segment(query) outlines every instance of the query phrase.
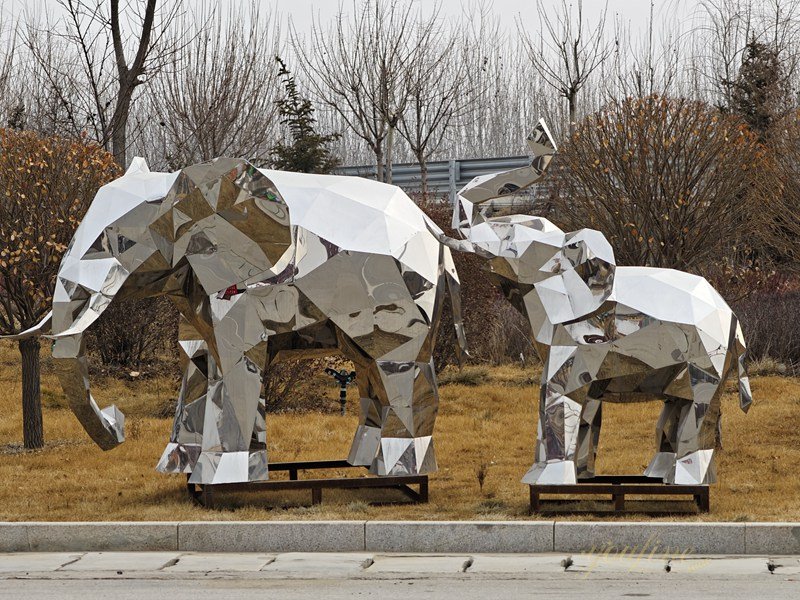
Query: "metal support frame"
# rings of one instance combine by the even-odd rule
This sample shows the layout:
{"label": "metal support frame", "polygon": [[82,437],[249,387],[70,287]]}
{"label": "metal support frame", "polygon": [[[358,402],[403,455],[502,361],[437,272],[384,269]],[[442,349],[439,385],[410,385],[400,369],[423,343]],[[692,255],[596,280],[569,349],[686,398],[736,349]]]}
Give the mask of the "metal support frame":
{"label": "metal support frame", "polygon": [[[214,508],[216,494],[221,492],[253,493],[286,490],[311,490],[312,506],[322,503],[322,489],[356,489],[367,488],[394,489],[400,491],[413,503],[427,503],[429,498],[428,475],[372,477],[342,477],[322,479],[299,479],[300,471],[310,470],[355,468],[345,460],[327,460],[272,463],[268,466],[270,471],[289,471],[289,480],[272,480],[260,482],[251,482],[202,485],[187,482],[187,487],[190,498],[205,508]],[[418,490],[411,489],[410,485],[418,485]],[[382,504],[393,504],[398,502],[387,502]]]}
{"label": "metal support frame", "polygon": [[659,479],[640,476],[625,476],[607,475],[580,480],[575,484],[560,484],[556,485],[536,484],[530,485],[530,514],[541,512],[543,503],[560,505],[577,502],[575,499],[542,499],[541,495],[610,495],[613,502],[613,513],[625,512],[625,495],[656,496],[692,496],[699,512],[707,514],[710,510],[710,489],[708,485],[688,485],[666,484]]}

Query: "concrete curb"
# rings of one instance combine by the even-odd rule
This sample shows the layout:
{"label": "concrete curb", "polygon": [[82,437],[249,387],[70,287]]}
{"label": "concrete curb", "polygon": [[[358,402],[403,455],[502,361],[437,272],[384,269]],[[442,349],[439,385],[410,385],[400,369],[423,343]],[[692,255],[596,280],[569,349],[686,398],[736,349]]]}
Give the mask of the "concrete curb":
{"label": "concrete curb", "polygon": [[250,552],[342,552],[465,553],[615,552],[642,555],[682,554],[777,555],[800,554],[800,523],[697,523],[675,522],[455,521],[212,521],[202,522],[0,522],[0,552],[125,551]]}

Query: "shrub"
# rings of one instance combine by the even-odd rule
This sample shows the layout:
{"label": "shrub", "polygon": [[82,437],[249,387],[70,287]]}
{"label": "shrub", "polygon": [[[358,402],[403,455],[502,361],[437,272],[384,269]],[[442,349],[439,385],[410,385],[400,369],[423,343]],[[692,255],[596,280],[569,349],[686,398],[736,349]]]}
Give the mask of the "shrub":
{"label": "shrub", "polygon": [[750,266],[760,247],[774,206],[771,177],[767,173],[768,157],[757,136],[736,116],[722,114],[719,110],[700,101],[652,96],[610,101],[604,108],[584,119],[558,158],[559,188],[553,200],[556,221],[568,229],[591,227],[603,232],[614,249],[618,264],[674,268],[697,272],[724,259],[732,263],[734,270],[740,265]]}
{"label": "shrub", "polygon": [[[32,132],[9,130],[0,130],[0,334],[17,334],[37,324],[50,309],[60,261],[78,224],[99,187],[119,173],[111,154],[84,139],[67,139],[56,137],[42,137]],[[25,448],[38,448],[44,445],[40,392],[40,343],[37,336],[18,341],[22,362],[23,435]]]}
{"label": "shrub", "polygon": [[177,350],[178,328],[178,311],[167,298],[160,297],[135,300],[129,299],[113,302],[87,331],[88,349],[97,356],[104,367],[138,370],[147,369],[152,372],[161,372],[167,371],[177,375],[179,354]]}
{"label": "shrub", "polygon": [[[741,321],[749,353],[749,359],[765,369],[770,366],[767,359],[781,363],[794,373],[800,363],[800,321],[797,317],[800,312],[800,290],[790,290],[783,292],[764,292],[753,295],[734,304],[734,310]],[[773,367],[778,370],[777,366],[773,363]]]}

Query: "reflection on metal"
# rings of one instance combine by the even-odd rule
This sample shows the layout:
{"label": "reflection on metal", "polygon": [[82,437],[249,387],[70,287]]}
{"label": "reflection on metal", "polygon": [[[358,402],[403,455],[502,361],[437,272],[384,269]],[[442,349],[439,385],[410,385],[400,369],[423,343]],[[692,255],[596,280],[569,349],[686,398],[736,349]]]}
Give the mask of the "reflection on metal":
{"label": "reflection on metal", "polygon": [[720,425],[720,403],[726,377],[734,370],[738,373],[741,408],[746,411],[752,401],[745,366],[746,347],[738,320],[721,296],[701,277],[670,269],[615,266],[614,251],[600,232],[588,229],[565,233],[545,218],[523,215],[487,218],[477,207],[488,201],[541,181],[556,149],[544,122],[539,123],[528,141],[534,158],[528,166],[476,178],[461,190],[454,212],[454,225],[465,239],[439,238],[455,249],[477,253],[487,259],[487,267],[512,304],[530,320],[535,346],[544,364],[540,394],[538,436],[535,463],[523,479],[524,483],[567,484],[593,476],[604,401],[621,402],[636,399],[621,394],[636,393],[655,394],[664,398],[664,407],[656,427],[657,451],[645,474],[668,483],[691,484],[714,482],[713,454]]}
{"label": "reflection on metal", "polygon": [[190,483],[211,484],[265,480],[268,476],[264,403],[259,398],[264,368],[289,356],[342,353],[357,366],[361,415],[348,460],[381,475],[423,474],[436,469],[432,435],[439,394],[431,355],[444,299],[445,283],[450,284],[459,338],[458,280],[449,250],[436,239],[442,233],[399,188],[363,179],[259,170],[245,161],[222,158],[171,173],[151,173],[139,158],[123,177],[101,188],[66,252],[58,274],[52,314],[53,353],[70,406],[92,438],[105,450],[123,442],[124,415],[114,406],[100,410],[90,392],[83,334],[115,298],[167,295],[183,315],[180,331],[184,373],[171,439],[157,467],[164,472],[191,473]]}

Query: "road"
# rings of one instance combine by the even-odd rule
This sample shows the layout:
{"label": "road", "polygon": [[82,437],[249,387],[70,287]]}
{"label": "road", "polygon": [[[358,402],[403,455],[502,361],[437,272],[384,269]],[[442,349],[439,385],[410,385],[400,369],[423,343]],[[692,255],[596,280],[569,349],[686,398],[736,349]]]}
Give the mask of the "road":
{"label": "road", "polygon": [[402,555],[359,553],[301,554],[209,554],[160,552],[156,553],[50,553],[0,554],[0,599],[79,600],[160,598],[195,600],[202,597],[219,600],[323,598],[327,600],[373,598],[406,600],[412,598],[468,600],[494,598],[582,598],[586,600],[603,600],[613,598],[717,598],[728,600],[759,598],[800,598],[800,557],[686,557],[680,558],[589,555]]}

